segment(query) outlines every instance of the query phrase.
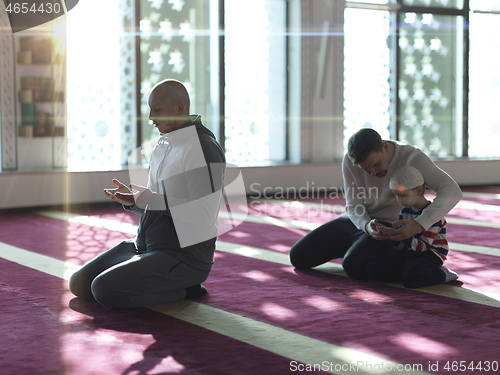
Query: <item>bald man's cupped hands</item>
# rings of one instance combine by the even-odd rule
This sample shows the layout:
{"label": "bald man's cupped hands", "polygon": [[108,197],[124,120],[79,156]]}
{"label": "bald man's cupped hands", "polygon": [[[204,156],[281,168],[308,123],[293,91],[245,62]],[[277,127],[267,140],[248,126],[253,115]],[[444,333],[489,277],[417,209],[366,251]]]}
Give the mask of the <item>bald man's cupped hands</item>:
{"label": "bald man's cupped hands", "polygon": [[128,186],[116,179],[111,180],[116,187],[117,188],[111,189],[104,189],[105,194],[115,201],[122,204],[127,206],[131,206],[135,204],[142,206],[147,205],[150,199],[152,194],[151,190],[146,187],[133,184],[131,184]]}

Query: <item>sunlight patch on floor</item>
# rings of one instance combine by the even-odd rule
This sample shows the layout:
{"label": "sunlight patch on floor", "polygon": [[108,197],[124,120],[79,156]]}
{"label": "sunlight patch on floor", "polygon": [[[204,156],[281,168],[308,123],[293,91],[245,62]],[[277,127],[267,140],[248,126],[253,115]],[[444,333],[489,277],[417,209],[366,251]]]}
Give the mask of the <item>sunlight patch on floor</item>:
{"label": "sunlight patch on floor", "polygon": [[[392,342],[410,351],[426,357],[427,358],[433,360],[445,359],[457,354],[457,350],[445,343],[436,341],[414,333],[404,332],[390,338],[388,339]],[[450,335],[448,339],[453,340],[454,335]]]}

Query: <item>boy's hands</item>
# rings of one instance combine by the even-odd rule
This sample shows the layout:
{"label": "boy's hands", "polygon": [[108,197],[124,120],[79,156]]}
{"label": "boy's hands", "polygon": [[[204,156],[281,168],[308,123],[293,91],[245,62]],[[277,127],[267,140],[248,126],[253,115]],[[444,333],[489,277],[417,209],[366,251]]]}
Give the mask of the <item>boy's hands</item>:
{"label": "boy's hands", "polygon": [[372,219],[371,221],[366,224],[366,229],[368,234],[375,239],[380,240],[386,240],[386,231],[390,231],[395,229],[388,226],[393,224],[387,223],[386,225],[381,223],[376,219]]}
{"label": "boy's hands", "polygon": [[387,228],[387,231],[384,232],[386,239],[394,241],[401,241],[412,237],[418,233],[424,230],[424,229],[417,221],[408,219],[402,219],[404,220],[399,220],[393,223],[393,228]]}
{"label": "boy's hands", "polygon": [[[408,238],[412,237],[416,234],[420,232],[425,229],[418,223],[414,220],[410,220],[406,219],[396,221],[392,223],[392,226],[387,226],[381,223],[375,219],[373,219],[366,224],[367,233],[372,237],[378,240],[384,240],[401,241]],[[391,225],[389,222],[388,225]]]}

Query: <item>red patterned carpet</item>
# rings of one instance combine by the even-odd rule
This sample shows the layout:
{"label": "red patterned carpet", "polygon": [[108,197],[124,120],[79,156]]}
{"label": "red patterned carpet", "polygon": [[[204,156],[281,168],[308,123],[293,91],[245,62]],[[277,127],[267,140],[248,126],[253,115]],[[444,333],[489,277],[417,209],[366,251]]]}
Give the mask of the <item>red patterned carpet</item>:
{"label": "red patterned carpet", "polygon": [[72,271],[96,254],[133,235],[139,217],[125,212],[117,205],[73,209],[69,212],[41,211],[3,214],[0,218],[0,374],[34,374],[284,374],[299,373],[376,374],[453,374],[500,373],[500,188],[464,189],[464,198],[447,217],[450,254],[447,266],[460,274],[459,282],[416,290],[403,289],[400,285],[353,281],[346,277],[338,260],[310,271],[296,271],[288,262],[288,250],[300,237],[319,224],[338,216],[344,200],[331,198],[297,201],[273,200],[251,201],[249,217],[239,227],[219,237],[214,269],[206,284],[210,294],[197,299],[133,310],[107,310],[96,304],[79,301],[68,291],[67,280]]}

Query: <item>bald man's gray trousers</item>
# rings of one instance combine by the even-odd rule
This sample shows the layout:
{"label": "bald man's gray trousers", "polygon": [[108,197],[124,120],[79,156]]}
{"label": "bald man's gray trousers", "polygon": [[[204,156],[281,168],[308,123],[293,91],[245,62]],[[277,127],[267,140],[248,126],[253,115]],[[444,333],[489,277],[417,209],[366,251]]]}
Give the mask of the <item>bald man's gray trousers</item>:
{"label": "bald man's gray trousers", "polygon": [[166,251],[154,251],[139,253],[133,241],[129,240],[121,243],[96,257],[72,275],[69,286],[72,293],[81,298],[94,299],[102,305],[111,308],[129,308],[153,305],[180,300],[186,298],[186,288],[204,282],[208,277],[210,270],[199,269],[186,264],[176,259]]}

